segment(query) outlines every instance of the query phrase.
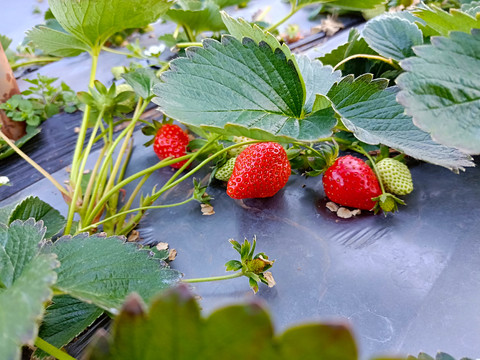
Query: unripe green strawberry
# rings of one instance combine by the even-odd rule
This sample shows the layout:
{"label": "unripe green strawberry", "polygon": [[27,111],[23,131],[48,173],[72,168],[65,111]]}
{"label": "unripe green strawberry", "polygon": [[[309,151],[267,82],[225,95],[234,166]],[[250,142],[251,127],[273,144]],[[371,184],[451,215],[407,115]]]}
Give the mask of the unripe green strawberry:
{"label": "unripe green strawberry", "polygon": [[[248,144],[243,146],[242,146],[231,149],[227,151],[227,155],[230,157],[236,157],[244,150],[250,145]],[[237,144],[238,144],[252,140],[252,139],[242,136],[234,136],[233,138],[233,142]]]}
{"label": "unripe green strawberry", "polygon": [[221,181],[228,181],[230,178],[232,174],[234,167],[236,159],[236,157],[234,157],[229,159],[226,163],[217,170],[215,174],[215,178]]}
{"label": "unripe green strawberry", "polygon": [[385,158],[376,164],[377,169],[381,180],[384,186],[386,191],[398,195],[406,195],[413,191],[413,184],[411,174],[407,166],[401,162],[397,160],[390,158]]}

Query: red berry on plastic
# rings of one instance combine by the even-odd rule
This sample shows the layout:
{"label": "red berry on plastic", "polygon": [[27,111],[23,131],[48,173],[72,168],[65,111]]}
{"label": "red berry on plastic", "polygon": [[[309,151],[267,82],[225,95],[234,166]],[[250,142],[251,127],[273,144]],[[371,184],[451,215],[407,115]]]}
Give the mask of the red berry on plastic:
{"label": "red berry on plastic", "polygon": [[284,187],[288,181],[291,171],[290,164],[285,150],[280,144],[272,142],[252,144],[239,154],[235,163],[234,169],[227,185],[227,194],[234,199],[257,198],[271,197]]}
{"label": "red berry on plastic", "polygon": [[377,203],[371,199],[377,197],[382,194],[378,180],[373,171],[363,160],[349,155],[337,158],[337,160],[326,171],[323,176],[323,184],[325,193],[330,200],[340,205],[367,210],[372,210]]}

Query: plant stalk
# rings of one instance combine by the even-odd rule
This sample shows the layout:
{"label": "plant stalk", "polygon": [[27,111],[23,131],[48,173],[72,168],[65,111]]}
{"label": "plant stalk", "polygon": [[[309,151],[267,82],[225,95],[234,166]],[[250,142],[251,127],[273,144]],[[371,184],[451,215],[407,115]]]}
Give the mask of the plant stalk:
{"label": "plant stalk", "polygon": [[75,184],[74,193],[71,200],[68,212],[67,221],[65,228],[65,234],[69,234],[71,229],[76,208],[77,208],[77,201],[81,193],[81,183],[83,176],[83,174],[89,154],[93,145],[96,133],[102,120],[104,113],[104,109],[102,109],[98,116],[96,123],[93,129],[79,168],[78,171],[77,183]]}
{"label": "plant stalk", "polygon": [[77,360],[65,352],[52,345],[39,337],[37,337],[35,341],[35,346],[40,349],[59,360]]}
{"label": "plant stalk", "polygon": [[38,171],[46,178],[63,194],[69,197],[71,196],[66,189],[59,183],[44,169],[37,163],[21,150],[0,130],[0,136],[9,146],[13,148],[13,150],[33,167]]}
{"label": "plant stalk", "polygon": [[40,63],[49,63],[58,61],[63,58],[59,57],[39,57],[30,60],[18,63],[12,64],[11,66],[12,70],[15,70],[21,67],[32,65]]}
{"label": "plant stalk", "polygon": [[[77,186],[78,169],[82,152],[83,146],[86,136],[89,121],[90,113],[90,106],[86,104],[83,116],[80,131],[78,136],[71,167],[72,169],[70,178],[70,182],[71,186]],[[98,63],[99,50],[91,52],[92,62],[89,83],[89,88],[93,87]]]}
{"label": "plant stalk", "polygon": [[300,8],[295,5],[292,5],[291,10],[287,15],[276,23],[268,27],[265,31],[271,32],[278,28],[281,25],[293,16]]}
{"label": "plant stalk", "polygon": [[211,277],[202,278],[186,279],[181,280],[182,282],[189,283],[193,283],[208,282],[224,280],[232,279],[240,277],[244,275],[243,272],[240,271],[233,274],[221,276]]}
{"label": "plant stalk", "polygon": [[333,70],[335,71],[341,66],[347,62],[354,59],[359,58],[378,60],[386,63],[398,70],[402,70],[402,69],[394,60],[390,58],[386,58],[378,55],[362,54],[357,54],[350,56],[341,61],[335,66]]}
{"label": "plant stalk", "polygon": [[[151,209],[156,209],[169,208],[183,205],[188,203],[195,199],[192,197],[184,201],[178,203],[163,205],[149,206],[141,207],[134,209],[129,210],[120,212],[112,216],[105,219],[94,224],[92,224],[79,230],[78,233],[90,230],[95,228],[118,217],[124,216],[130,213],[132,213],[140,211],[145,211]],[[119,235],[123,235],[120,233],[116,234]]]}

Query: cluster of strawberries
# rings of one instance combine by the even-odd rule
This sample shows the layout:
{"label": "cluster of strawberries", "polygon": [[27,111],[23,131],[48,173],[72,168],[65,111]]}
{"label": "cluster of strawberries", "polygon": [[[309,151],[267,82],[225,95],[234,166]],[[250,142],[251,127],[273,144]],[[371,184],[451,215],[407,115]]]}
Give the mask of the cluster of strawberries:
{"label": "cluster of strawberries", "polygon": [[[351,155],[338,157],[326,170],[322,180],[325,193],[330,200],[340,205],[365,210],[381,209],[385,212],[395,211],[397,203],[404,203],[394,195],[406,195],[413,190],[412,178],[408,167],[400,161],[390,158],[386,158],[375,164],[376,172],[364,161]],[[216,170],[215,177],[220,180],[227,182],[227,194],[234,199],[259,198],[270,197],[274,195],[285,186],[291,173],[291,166],[286,151],[280,144],[273,142],[262,142],[239,147],[224,164]],[[186,150],[188,143],[188,135],[177,125],[165,124],[157,132],[154,143],[154,150],[160,159],[179,157],[186,154]],[[171,166],[179,169],[184,163],[179,162]],[[239,141],[246,141],[240,137]]]}

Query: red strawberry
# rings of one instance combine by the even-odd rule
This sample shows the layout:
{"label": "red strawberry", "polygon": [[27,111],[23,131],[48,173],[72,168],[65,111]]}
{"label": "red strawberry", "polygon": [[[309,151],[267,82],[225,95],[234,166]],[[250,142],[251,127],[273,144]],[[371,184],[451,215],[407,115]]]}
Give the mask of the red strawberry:
{"label": "red strawberry", "polygon": [[323,184],[326,195],[332,201],[341,205],[366,210],[372,210],[377,203],[371,199],[377,197],[382,194],[378,180],[373,171],[364,161],[350,155],[340,157],[328,168],[323,176]]}
{"label": "red strawberry", "polygon": [[270,197],[274,195],[285,186],[291,173],[291,167],[286,152],[280,144],[270,142],[252,144],[240,153],[236,160],[233,172],[228,182],[227,189],[227,194],[234,199],[259,198]]}
{"label": "red strawberry", "polygon": [[[169,157],[176,158],[186,155],[186,148],[189,142],[189,139],[187,134],[182,128],[177,125],[171,124],[164,124],[156,133],[153,146],[154,151],[161,161]],[[182,160],[169,166],[177,169],[181,168],[185,164],[186,160]]]}

